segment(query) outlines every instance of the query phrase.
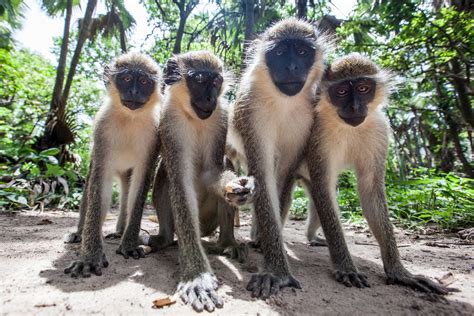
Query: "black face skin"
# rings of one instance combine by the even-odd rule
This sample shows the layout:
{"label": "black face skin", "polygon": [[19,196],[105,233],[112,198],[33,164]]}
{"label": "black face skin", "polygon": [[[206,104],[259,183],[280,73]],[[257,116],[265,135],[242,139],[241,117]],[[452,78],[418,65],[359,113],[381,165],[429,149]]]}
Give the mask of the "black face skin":
{"label": "black face skin", "polygon": [[331,102],[337,108],[337,112],[340,118],[346,123],[354,127],[360,125],[365,119],[368,113],[368,105],[374,98],[376,90],[376,84],[375,80],[368,78],[354,78],[354,79],[337,82],[331,85],[328,90]]}
{"label": "black face skin", "polygon": [[186,82],[191,95],[191,105],[197,116],[203,120],[208,118],[211,116],[217,105],[217,101],[221,91],[223,81],[223,77],[218,73],[210,71],[190,71],[186,76]]}
{"label": "black face skin", "polygon": [[117,73],[114,78],[116,87],[119,91],[122,104],[131,110],[135,110],[143,107],[147,103],[155,89],[155,81],[151,76],[144,72],[137,70],[124,70],[124,71]]}
{"label": "black face skin", "polygon": [[278,42],[270,49],[265,54],[266,63],[268,67],[273,82],[281,92],[289,96],[293,96],[299,93],[302,89],[306,81],[310,69],[314,62],[315,56],[315,48],[310,42],[300,39],[286,39]]}

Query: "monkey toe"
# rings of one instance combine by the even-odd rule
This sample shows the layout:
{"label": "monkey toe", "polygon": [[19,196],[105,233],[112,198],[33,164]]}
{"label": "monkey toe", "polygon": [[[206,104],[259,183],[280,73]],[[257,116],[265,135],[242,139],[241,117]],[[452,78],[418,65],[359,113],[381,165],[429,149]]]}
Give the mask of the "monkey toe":
{"label": "monkey toe", "polygon": [[444,295],[449,294],[449,289],[423,276],[419,275],[412,275],[407,272],[403,273],[400,273],[397,275],[392,276],[387,279],[387,284],[396,284],[405,285],[422,292],[429,293]]}
{"label": "monkey toe", "polygon": [[257,274],[253,274],[247,286],[247,290],[252,292],[252,297],[264,299],[268,298],[269,296],[278,294],[281,288],[286,287],[291,287],[301,289],[301,286],[298,280],[296,280],[293,276],[289,275],[283,276],[278,276],[268,273],[261,273]]}
{"label": "monkey toe", "polygon": [[356,271],[351,271],[349,272],[338,270],[336,271],[335,272],[335,277],[338,282],[343,284],[348,287],[350,287],[354,286],[358,288],[370,287],[367,277],[363,274]]}
{"label": "monkey toe", "polygon": [[82,237],[80,233],[74,232],[75,233],[70,233],[65,236],[64,244],[65,243],[71,244],[74,243],[80,243],[82,241]]}

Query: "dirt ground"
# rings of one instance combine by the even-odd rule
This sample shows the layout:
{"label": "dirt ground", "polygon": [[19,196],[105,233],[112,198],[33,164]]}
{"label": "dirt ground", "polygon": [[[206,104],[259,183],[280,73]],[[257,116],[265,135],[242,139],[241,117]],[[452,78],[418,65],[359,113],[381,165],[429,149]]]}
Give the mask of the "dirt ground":
{"label": "dirt ground", "polygon": [[[306,244],[304,234],[304,221],[289,221],[284,230],[285,240],[291,267],[295,276],[303,286],[303,290],[284,289],[281,295],[265,301],[252,299],[244,286],[262,261],[262,255],[252,249],[247,264],[241,264],[222,256],[210,256],[211,265],[220,282],[219,292],[224,298],[224,308],[215,310],[215,314],[246,314],[261,315],[284,314],[309,314],[313,315],[336,314],[387,314],[474,315],[474,246],[462,244],[460,239],[455,236],[439,235],[420,235],[397,230],[397,239],[403,263],[412,272],[426,275],[432,278],[441,278],[451,273],[446,279],[451,286],[461,291],[447,295],[447,301],[435,301],[425,294],[400,286],[386,285],[379,250],[374,239],[365,228],[346,227],[346,238],[355,261],[360,270],[368,276],[371,287],[366,289],[348,288],[336,282],[331,274],[328,248],[312,248]],[[105,249],[110,264],[101,277],[93,276],[88,279],[73,279],[68,275],[63,274],[63,269],[78,256],[79,245],[67,245],[62,241],[65,234],[74,230],[78,214],[73,212],[49,211],[39,214],[35,212],[26,212],[15,215],[0,215],[0,269],[4,278],[0,283],[0,314],[48,314],[193,314],[192,308],[179,301],[174,305],[160,309],[151,308],[153,300],[173,295],[178,279],[178,250],[176,246],[139,260],[126,259],[114,253],[119,241],[107,241]],[[241,240],[248,240],[250,214],[241,213],[242,226],[236,231]],[[142,227],[152,233],[157,233],[157,224],[150,220],[150,211],[144,218]],[[114,232],[115,214],[107,216],[104,233]]]}

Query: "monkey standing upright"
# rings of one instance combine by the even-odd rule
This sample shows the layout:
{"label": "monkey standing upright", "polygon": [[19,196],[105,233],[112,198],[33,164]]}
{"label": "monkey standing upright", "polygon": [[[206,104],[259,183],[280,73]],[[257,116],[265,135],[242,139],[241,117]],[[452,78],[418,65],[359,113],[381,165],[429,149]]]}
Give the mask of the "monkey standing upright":
{"label": "monkey standing upright", "polygon": [[143,209],[160,147],[158,134],[159,120],[159,102],[161,98],[159,91],[159,68],[153,60],[146,56],[136,53],[120,55],[111,66],[105,70],[105,76],[108,98],[95,117],[90,169],[85,192],[87,196],[83,199],[84,217],[80,258],[65,269],[65,273],[70,273],[74,278],[80,275],[87,277],[94,273],[101,276],[101,267],[107,267],[108,263],[103,250],[102,227],[111,199],[113,177],[118,176],[121,181],[122,207],[127,209],[120,216],[126,216],[126,226],[117,252],[127,258],[131,256],[136,259],[144,256],[144,252],[139,246],[139,232]]}
{"label": "monkey standing upright", "polygon": [[337,214],[336,186],[339,173],[348,166],[356,171],[358,191],[362,208],[371,230],[380,245],[384,268],[389,284],[395,283],[409,286],[422,291],[443,294],[447,293],[446,289],[423,276],[413,275],[404,268],[399,255],[392,226],[390,222],[385,193],[385,166],[388,148],[389,125],[381,107],[387,100],[389,94],[388,83],[389,75],[370,60],[358,54],[352,54],[335,61],[326,72],[321,88],[320,101],[316,108],[314,124],[310,137],[306,160],[308,170],[302,170],[305,186],[309,189],[314,207],[310,207],[310,215],[307,235],[310,239],[321,222],[335,269],[336,280],[348,286],[369,287],[366,277],[358,271],[351,259]]}
{"label": "monkey standing upright", "polygon": [[[206,310],[211,311],[223,305],[223,300],[217,293],[217,280],[212,271],[200,240],[201,235],[208,235],[220,224],[220,235],[216,248],[230,247],[237,252],[246,251],[234,240],[233,223],[235,207],[228,203],[236,204],[252,195],[253,185],[253,178],[247,177],[237,178],[234,173],[224,168],[224,155],[227,131],[227,115],[223,95],[225,88],[223,63],[211,53],[204,51],[198,51],[175,56],[168,60],[163,77],[166,85],[164,106],[160,126],[162,164],[158,171],[154,191],[154,200],[160,224],[160,234],[151,238],[150,243],[153,248],[159,249],[168,245],[172,241],[174,229],[178,237],[181,280],[178,286],[178,293],[184,302],[190,304],[198,311]],[[226,193],[226,186],[230,187],[230,195]]]}
{"label": "monkey standing upright", "polygon": [[232,124],[229,134],[229,143],[238,153],[239,157],[245,157],[249,176],[255,176],[254,215],[256,219],[258,238],[264,257],[264,270],[252,276],[246,288],[252,292],[252,296],[265,298],[279,292],[280,288],[287,286],[300,287],[299,283],[291,274],[283,245],[280,218],[280,207],[291,200],[291,186],[295,173],[303,154],[313,121],[314,95],[324,71],[325,41],[309,23],[295,19],[286,19],[269,28],[253,42],[249,64],[242,78],[233,111]]}

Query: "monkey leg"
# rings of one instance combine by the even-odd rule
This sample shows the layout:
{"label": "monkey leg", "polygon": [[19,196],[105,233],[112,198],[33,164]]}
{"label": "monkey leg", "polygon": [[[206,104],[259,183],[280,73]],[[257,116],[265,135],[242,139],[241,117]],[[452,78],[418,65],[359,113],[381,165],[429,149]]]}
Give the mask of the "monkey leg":
{"label": "monkey leg", "polygon": [[137,164],[132,173],[132,174],[127,202],[128,216],[128,221],[119,247],[116,251],[116,253],[122,255],[126,260],[130,256],[135,259],[144,258],[145,256],[144,250],[140,246],[140,240],[139,236],[144,206],[151,183],[152,178],[155,169],[158,153],[154,148],[152,151],[145,162],[145,167]]}
{"label": "monkey leg", "polygon": [[336,194],[336,186],[337,174],[335,168],[331,168],[328,162],[321,155],[322,150],[319,148],[318,131],[314,131],[310,140],[310,154],[307,160],[311,180],[310,187],[311,197],[314,203],[314,207],[309,210],[317,213],[316,216],[319,216],[322,228],[328,244],[330,254],[335,270],[335,274],[336,280],[348,286],[365,287],[369,286],[366,276],[359,272],[353,262],[345,241],[343,230],[338,217]]}
{"label": "monkey leg", "polygon": [[120,206],[119,215],[116,226],[116,232],[108,234],[104,237],[107,239],[121,239],[126,226],[127,216],[127,204],[129,192],[130,185],[130,181],[132,174],[132,170],[129,170],[119,175],[120,181]]}
{"label": "monkey leg", "polygon": [[174,237],[175,230],[170,198],[169,193],[169,181],[164,163],[160,163],[157,169],[157,173],[155,178],[155,182],[153,186],[152,201],[157,215],[159,226],[159,231],[158,235],[150,235],[144,243],[152,248],[152,252],[155,252],[176,244]]}
{"label": "monkey leg", "polygon": [[306,231],[306,235],[309,242],[310,246],[317,247],[327,247],[328,245],[325,239],[317,236],[316,231],[321,227],[321,223],[313,202],[311,198],[309,198],[308,213],[308,217]]}
{"label": "monkey leg", "polygon": [[[92,165],[90,180],[87,187],[87,208],[85,214],[84,228],[82,235],[81,250],[80,259],[71,263],[64,271],[66,274],[70,273],[72,277],[77,277],[81,275],[84,277],[91,277],[91,272],[99,276],[102,274],[101,267],[108,267],[108,261],[103,251],[102,230],[102,226],[108,209],[110,205],[112,190],[112,183],[113,179],[111,170],[106,170],[105,166],[98,166],[94,162]],[[106,161],[100,153],[92,156],[92,161]]]}
{"label": "monkey leg", "polygon": [[84,186],[83,193],[81,199],[79,210],[79,220],[76,232],[70,233],[66,235],[65,239],[65,243],[80,243],[82,239],[82,233],[84,225],[85,217],[87,209],[87,191],[88,185],[91,169],[92,164],[90,162],[88,172]]}
{"label": "monkey leg", "polygon": [[239,243],[235,240],[234,229],[234,215],[238,208],[227,204],[227,202],[220,199],[217,200],[217,206],[220,230],[219,235],[219,239],[217,243],[208,243],[205,247],[208,253],[215,254],[226,254],[231,258],[243,263],[248,258],[248,246],[244,243]]}
{"label": "monkey leg", "polygon": [[392,224],[390,222],[388,208],[385,195],[384,178],[384,170],[385,164],[384,161],[376,165],[381,167],[371,171],[358,169],[358,186],[362,209],[371,230],[380,245],[381,253],[388,284],[399,284],[408,286],[420,291],[439,294],[448,294],[448,289],[436,283],[421,275],[412,275],[403,265],[400,258],[395,238]]}

